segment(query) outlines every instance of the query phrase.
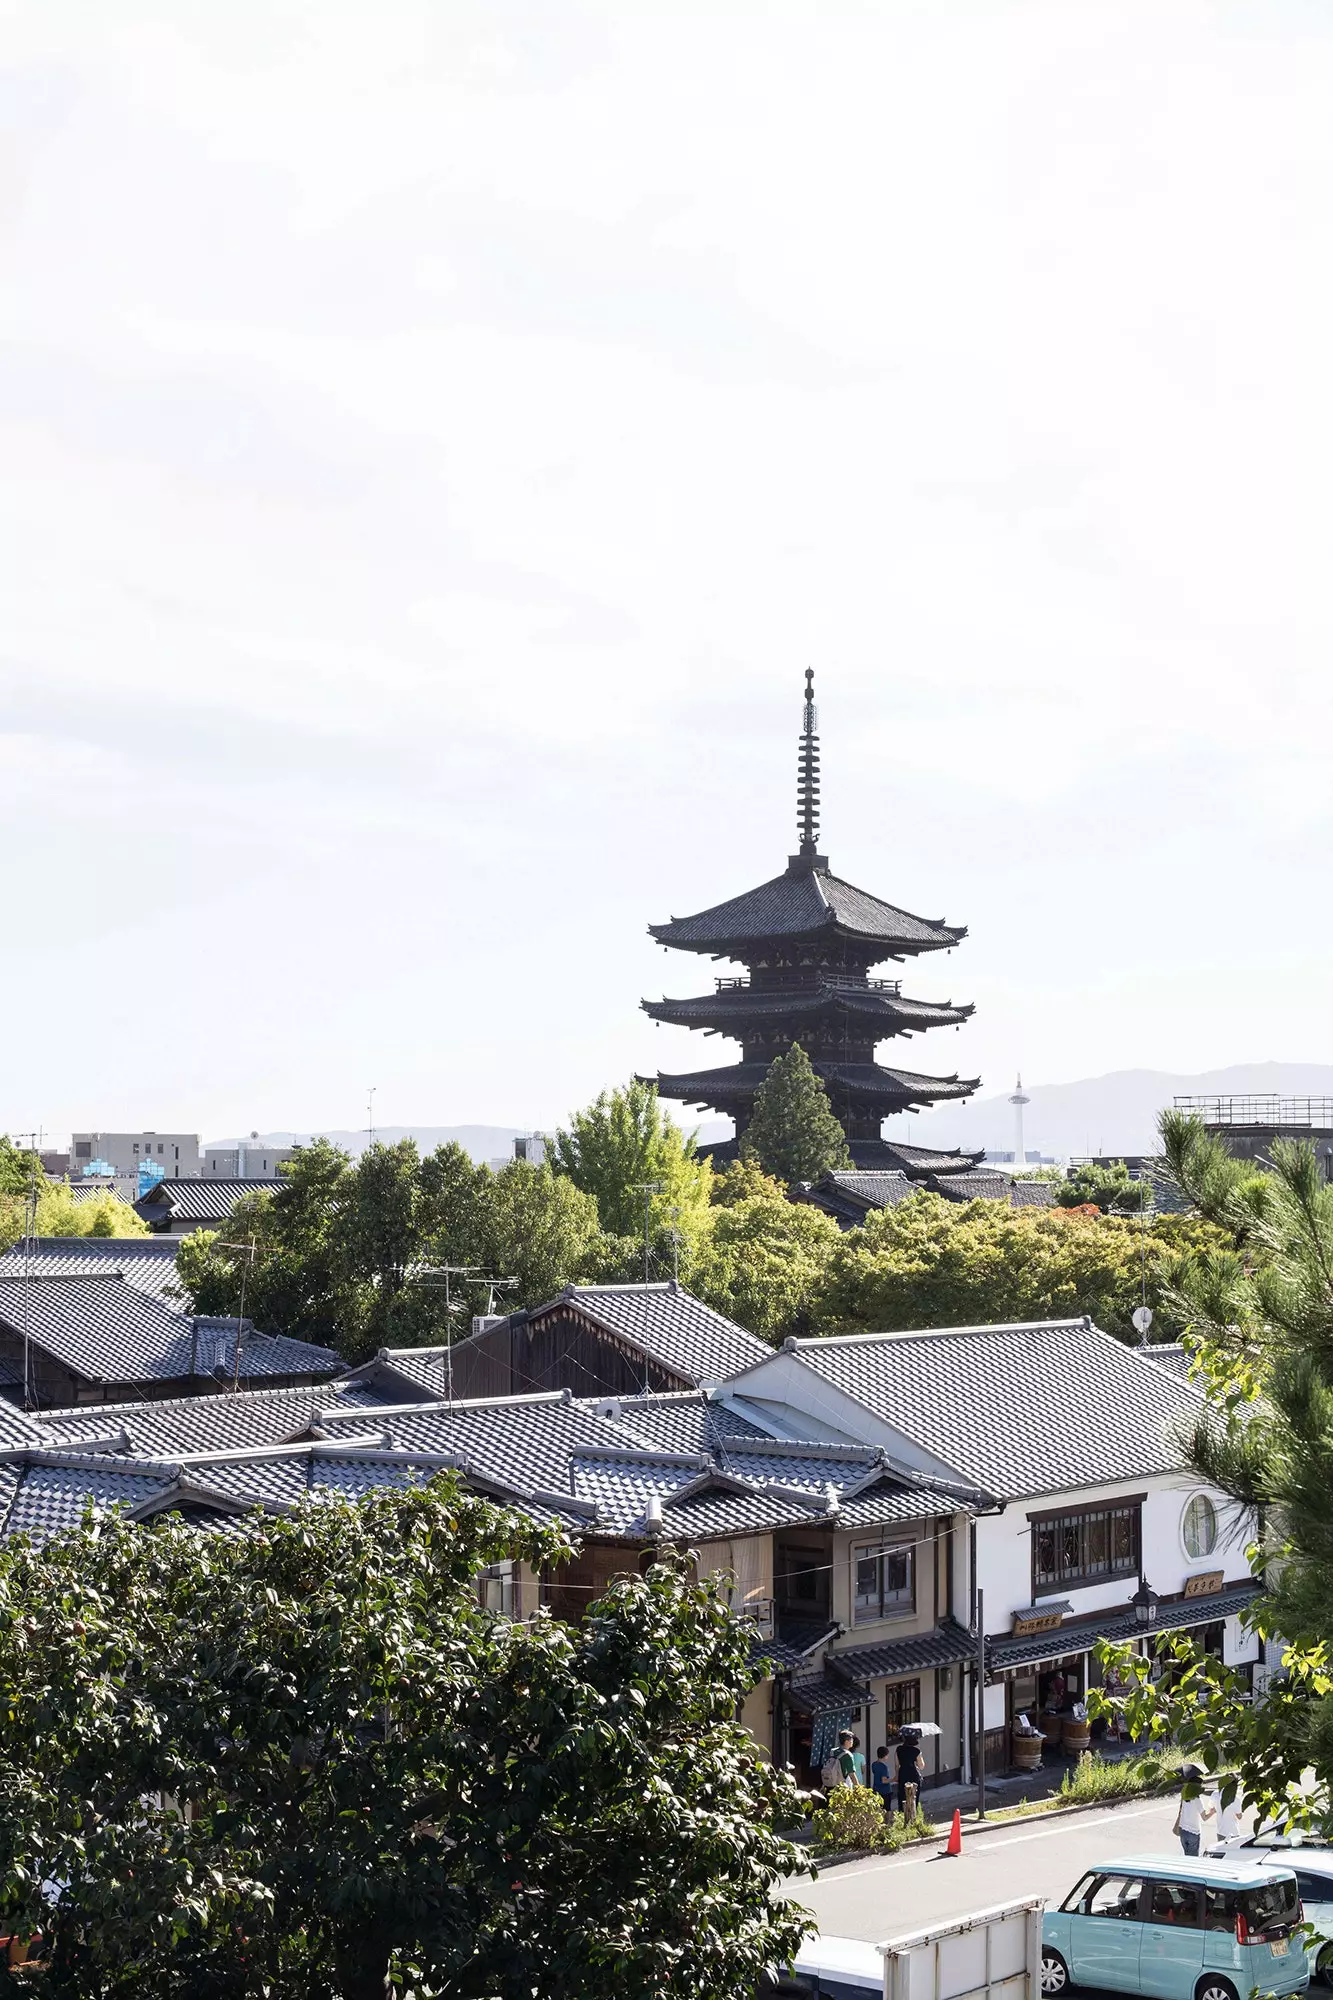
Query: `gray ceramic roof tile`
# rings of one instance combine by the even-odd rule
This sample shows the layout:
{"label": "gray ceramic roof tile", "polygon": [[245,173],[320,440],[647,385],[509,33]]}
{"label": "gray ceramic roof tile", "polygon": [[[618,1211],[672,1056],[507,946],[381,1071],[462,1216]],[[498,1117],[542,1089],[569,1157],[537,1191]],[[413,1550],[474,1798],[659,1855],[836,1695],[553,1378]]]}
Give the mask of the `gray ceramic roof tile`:
{"label": "gray ceramic roof tile", "polygon": [[681,1286],[668,1283],[648,1286],[571,1287],[555,1301],[527,1315],[529,1322],[568,1303],[619,1339],[645,1353],[685,1381],[695,1385],[721,1381],[772,1352],[771,1346],[702,1302]]}
{"label": "gray ceramic roof tile", "polygon": [[99,1436],[124,1432],[131,1453],[176,1455],[287,1443],[305,1436],[326,1405],[338,1403],[335,1384],[322,1384],[307,1388],[243,1390],[239,1392],[49,1410],[38,1413],[35,1426],[43,1443],[84,1443]]}
{"label": "gray ceramic roof tile", "polygon": [[228,1179],[203,1176],[164,1180],[133,1204],[135,1211],[152,1224],[171,1219],[215,1224],[225,1220],[239,1199],[249,1194],[274,1190],[287,1184],[284,1177]]}
{"label": "gray ceramic roof tile", "polygon": [[25,1533],[41,1539],[78,1524],[88,1503],[102,1508],[118,1505],[133,1508],[171,1485],[170,1477],[105,1471],[91,1466],[77,1466],[29,1465],[11,1504],[5,1532],[10,1535]]}
{"label": "gray ceramic roof tile", "polygon": [[840,1649],[832,1656],[842,1669],[864,1679],[898,1676],[922,1672],[974,1659],[978,1642],[959,1624],[946,1617],[933,1631],[871,1646]]}
{"label": "gray ceramic roof tile", "polygon": [[20,1278],[26,1268],[34,1277],[63,1275],[74,1276],[120,1275],[127,1283],[158,1298],[177,1310],[187,1310],[186,1296],[177,1279],[176,1262],[181,1240],[168,1237],[151,1236],[130,1238],[36,1237],[31,1254],[26,1257],[22,1245],[14,1245],[0,1257],[0,1280]]}
{"label": "gray ceramic roof tile", "polygon": [[891,905],[822,870],[790,871],[701,913],[650,926],[650,934],[666,945],[699,950],[763,939],[841,930],[859,938],[883,942],[886,955],[904,949],[913,952],[951,946],[966,936],[966,929],[922,918]]}
{"label": "gray ceramic roof tile", "polygon": [[[874,1063],[855,1064],[820,1059],[813,1061],[812,1068],[826,1085],[834,1085],[842,1096],[873,1102],[892,1099],[902,1108],[972,1095],[980,1079],[961,1079],[956,1075],[939,1077]],[[741,1062],[704,1071],[675,1074],[659,1073],[657,1081],[662,1093],[689,1102],[712,1103],[719,1094],[752,1096],[764,1083],[769,1065],[761,1061]]]}
{"label": "gray ceramic roof tile", "polygon": [[[61,1274],[30,1279],[0,1278],[0,1322],[20,1338],[27,1326],[32,1343],[88,1382],[118,1384],[186,1378],[207,1368],[203,1333],[196,1342],[190,1318],[169,1308],[116,1273]],[[332,1351],[278,1336],[251,1333],[242,1342],[240,1374],[245,1380],[264,1375],[332,1373],[343,1365]]]}
{"label": "gray ceramic roof tile", "polygon": [[1200,1397],[1087,1320],[809,1340],[786,1344],[814,1374],[853,1397],[963,1477],[1002,1498],[1118,1482],[1174,1469],[1181,1461],[1170,1435],[1177,1426],[1198,1420]]}
{"label": "gray ceramic roof tile", "polygon": [[1189,1356],[1181,1343],[1157,1343],[1144,1350],[1147,1358],[1164,1368],[1181,1381],[1189,1381]]}
{"label": "gray ceramic roof tile", "polygon": [[[687,1391],[640,1398],[619,1397],[611,1423],[629,1439],[659,1449],[694,1451],[711,1449],[737,1437],[763,1437],[757,1425],[721,1404],[709,1402],[700,1392]],[[584,1398],[585,1406],[600,1411],[608,1399]]]}

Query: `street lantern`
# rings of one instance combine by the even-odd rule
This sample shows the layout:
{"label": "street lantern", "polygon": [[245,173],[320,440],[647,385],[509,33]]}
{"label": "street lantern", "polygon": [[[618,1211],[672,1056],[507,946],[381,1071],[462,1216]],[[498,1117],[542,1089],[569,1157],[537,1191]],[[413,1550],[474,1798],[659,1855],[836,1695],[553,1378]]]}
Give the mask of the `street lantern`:
{"label": "street lantern", "polygon": [[1141,1570],[1138,1588],[1131,1599],[1136,1622],[1140,1628],[1154,1625],[1157,1619],[1159,1600],[1158,1594],[1151,1589]]}

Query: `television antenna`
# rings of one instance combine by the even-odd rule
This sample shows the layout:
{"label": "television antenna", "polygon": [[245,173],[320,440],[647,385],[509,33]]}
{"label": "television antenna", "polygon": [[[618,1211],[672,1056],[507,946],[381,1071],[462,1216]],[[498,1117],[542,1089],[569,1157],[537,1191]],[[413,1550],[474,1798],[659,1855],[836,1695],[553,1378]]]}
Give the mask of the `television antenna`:
{"label": "television antenna", "polygon": [[17,1139],[29,1141],[29,1176],[24,1202],[23,1269],[23,1390],[25,1411],[33,1409],[31,1354],[31,1304],[32,1262],[35,1246],[41,1142],[45,1132],[39,1127],[36,1131],[16,1135]]}
{"label": "television antenna", "polygon": [[417,1266],[406,1278],[405,1283],[429,1289],[443,1289],[445,1294],[445,1346],[446,1398],[451,1410],[454,1404],[451,1315],[452,1311],[451,1280],[456,1277],[468,1282],[484,1283],[487,1288],[487,1312],[489,1316],[497,1292],[511,1290],[519,1284],[518,1276],[501,1278],[489,1273],[481,1266],[454,1266],[442,1264]]}
{"label": "television antenna", "polygon": [[652,1196],[663,1192],[663,1182],[651,1182],[633,1185],[629,1191],[643,1194],[644,1201],[644,1265],[643,1318],[644,1374],[643,1393],[645,1397],[651,1393],[649,1378],[649,1318],[650,1304],[649,1295],[650,1275],[651,1209]]}

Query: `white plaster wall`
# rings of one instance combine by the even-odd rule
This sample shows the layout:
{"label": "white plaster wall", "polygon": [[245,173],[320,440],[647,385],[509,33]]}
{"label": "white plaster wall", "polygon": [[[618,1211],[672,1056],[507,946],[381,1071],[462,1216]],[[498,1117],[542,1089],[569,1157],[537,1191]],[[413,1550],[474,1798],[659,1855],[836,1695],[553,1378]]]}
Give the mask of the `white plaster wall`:
{"label": "white plaster wall", "polygon": [[[1208,1490],[1222,1518],[1223,1537],[1228,1527],[1228,1505],[1223,1496],[1184,1475],[1168,1474],[1009,1502],[1004,1514],[977,1519],[978,1581],[985,1594],[985,1622],[988,1633],[1008,1632],[1013,1613],[1032,1604],[1030,1514],[1145,1493],[1142,1511],[1142,1544],[1144,1571],[1149,1585],[1163,1596],[1179,1595],[1188,1576],[1221,1569],[1227,1582],[1245,1580],[1251,1573],[1243,1551],[1254,1532],[1251,1524],[1204,1559],[1189,1558],[1180,1535],[1184,1505],[1195,1491]],[[1093,1585],[1076,1587],[1053,1596],[1067,1595],[1073,1617],[1124,1604],[1136,1588],[1136,1580],[1122,1575]]]}

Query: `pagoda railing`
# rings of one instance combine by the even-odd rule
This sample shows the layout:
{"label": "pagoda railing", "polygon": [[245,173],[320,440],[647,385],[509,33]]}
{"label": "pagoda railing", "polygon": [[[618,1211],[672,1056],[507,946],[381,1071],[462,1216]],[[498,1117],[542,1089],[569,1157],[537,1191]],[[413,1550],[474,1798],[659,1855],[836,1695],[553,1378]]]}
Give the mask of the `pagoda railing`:
{"label": "pagoda railing", "polygon": [[1211,1126],[1308,1127],[1318,1129],[1333,1129],[1333,1096],[1284,1097],[1273,1093],[1229,1096],[1175,1095],[1174,1106],[1202,1118],[1204,1123]]}
{"label": "pagoda railing", "polygon": [[790,993],[794,995],[816,991],[821,987],[860,992],[868,990],[899,998],[901,994],[901,980],[869,979],[851,973],[818,972],[812,980],[770,985],[755,990],[750,976],[718,976],[715,982],[717,992],[752,990],[768,993]]}

